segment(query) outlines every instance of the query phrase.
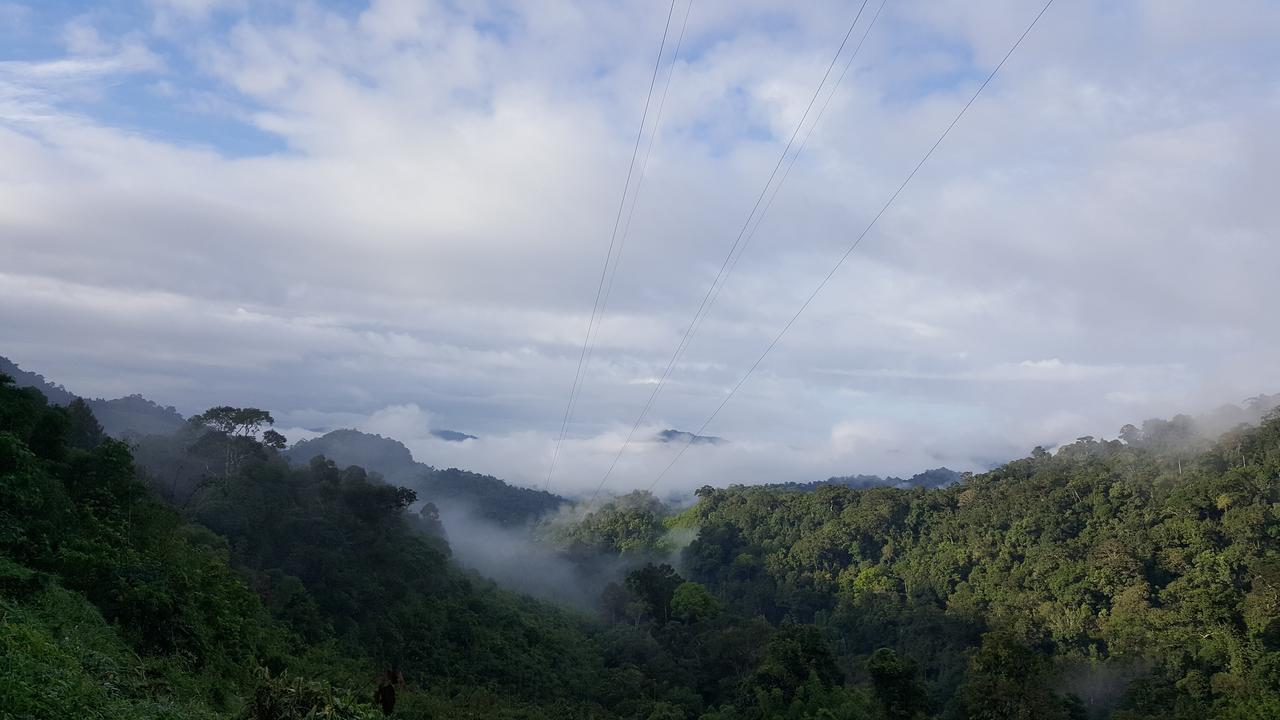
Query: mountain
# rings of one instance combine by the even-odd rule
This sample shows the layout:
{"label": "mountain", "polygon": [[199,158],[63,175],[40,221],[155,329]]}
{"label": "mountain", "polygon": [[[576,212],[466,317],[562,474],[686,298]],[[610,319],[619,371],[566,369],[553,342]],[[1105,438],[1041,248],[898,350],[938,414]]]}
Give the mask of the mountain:
{"label": "mountain", "polygon": [[0,372],[13,378],[17,387],[33,387],[40,390],[50,403],[64,406],[70,404],[77,396],[62,386],[49,381],[43,376],[38,373],[23,370],[15,363],[4,356],[0,356]]}
{"label": "mountain", "polygon": [[[185,419],[173,406],[162,406],[137,394],[111,400],[84,398],[106,434],[118,438],[174,433],[185,424]],[[0,356],[0,372],[14,377],[17,387],[32,387],[41,391],[51,404],[66,406],[79,397],[61,385],[53,383],[40,374],[23,370],[6,357]]]}
{"label": "mountain", "polygon": [[940,467],[921,472],[914,475],[906,481],[906,487],[923,487],[930,488],[945,487],[958,482],[963,478],[963,474],[945,467]]}
{"label": "mountain", "polygon": [[854,489],[864,489],[878,487],[911,488],[943,488],[958,482],[963,478],[963,474],[945,467],[939,467],[918,473],[905,480],[899,477],[864,474],[831,477],[826,480],[803,483],[792,482],[767,485],[767,487],[796,492],[812,492],[824,486],[836,486]]}
{"label": "mountain", "polygon": [[666,443],[681,442],[695,444],[719,445],[727,442],[724,438],[713,436],[704,436],[673,429],[664,429],[655,436],[656,441]]}
{"label": "mountain", "polygon": [[173,406],[162,406],[138,394],[134,394],[124,397],[110,400],[98,399],[86,400],[108,435],[120,438],[177,432],[187,421]]}
{"label": "mountain", "polygon": [[338,429],[314,439],[299,441],[283,453],[288,458],[296,464],[305,465],[315,456],[323,456],[343,467],[355,465],[382,476],[386,483],[414,488],[419,487],[424,477],[434,471],[430,466],[415,461],[409,449],[397,440],[350,429]]}
{"label": "mountain", "polygon": [[[47,405],[43,395],[0,378],[0,688],[0,718],[63,720],[304,720],[374,720],[385,715],[370,704],[371,679],[394,664],[406,677],[395,717],[597,718],[632,720],[601,709],[609,670],[592,628],[576,616],[500,589],[451,561],[447,542],[430,533],[430,518],[411,511],[412,492],[369,481],[365,472],[323,461],[294,468],[258,440],[191,423],[178,435],[141,437],[137,445],[170,444],[173,453],[148,453],[156,463],[144,468],[131,444],[80,432],[93,417]],[[243,466],[209,473],[194,495],[173,506],[155,489],[181,468],[206,467],[233,449],[246,450]],[[648,717],[656,701],[641,708]]]}
{"label": "mountain", "polygon": [[888,485],[892,486],[902,481],[900,478],[866,474],[857,474],[844,476],[835,476],[823,481],[796,484],[798,488],[810,490],[826,485],[836,485],[853,488],[863,488]]}
{"label": "mountain", "polygon": [[546,491],[515,486],[495,477],[453,468],[433,471],[427,478],[422,490],[424,497],[437,503],[459,505],[480,517],[510,527],[526,525],[570,503],[567,499]]}
{"label": "mountain", "polygon": [[896,476],[881,477],[873,475],[864,475],[833,477],[821,484],[831,484],[854,488],[861,488],[885,485],[901,488],[921,487],[930,488],[944,487],[960,481],[963,474],[943,466],[918,473],[905,480]]}
{"label": "mountain", "polygon": [[472,435],[452,430],[443,429],[431,430],[431,435],[443,440],[453,442],[459,442],[478,439],[477,436]]}
{"label": "mountain", "polygon": [[508,526],[524,525],[569,503],[565,498],[548,492],[515,486],[495,477],[452,468],[441,470],[415,460],[407,447],[393,439],[349,429],[341,429],[311,440],[300,441],[284,453],[294,464],[305,464],[320,454],[342,467],[354,465],[379,474],[387,483],[411,488],[418,493],[420,499],[440,505],[455,506],[477,516]]}

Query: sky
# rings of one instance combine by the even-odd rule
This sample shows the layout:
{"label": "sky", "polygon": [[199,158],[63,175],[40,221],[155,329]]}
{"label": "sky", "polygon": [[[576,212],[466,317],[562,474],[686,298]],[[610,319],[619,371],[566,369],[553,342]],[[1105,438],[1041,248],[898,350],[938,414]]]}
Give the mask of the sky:
{"label": "sky", "polygon": [[[343,426],[400,438],[423,463],[471,469],[568,494],[596,488],[668,362],[862,3],[853,0],[642,2],[498,2],[164,0],[0,2],[0,353],[89,397],[139,393],[190,414],[220,404],[266,407],[292,441]],[[729,442],[693,446],[654,489],[661,493],[736,482],[808,481],[856,472],[907,475],[933,466],[972,471],[1086,434],[1113,438],[1121,424],[1280,391],[1280,324],[1274,316],[1279,250],[1280,4],[1266,0],[1058,0],[775,349],[705,430]],[[1041,8],[1040,0],[887,0],[782,186],[605,490],[650,487],[679,447],[654,440],[661,429],[697,430],[873,217]],[[673,17],[640,150],[645,164],[607,306],[554,475],[547,479],[669,11]],[[870,0],[835,75],[880,5]],[[452,444],[429,434],[444,427],[480,436]]]}

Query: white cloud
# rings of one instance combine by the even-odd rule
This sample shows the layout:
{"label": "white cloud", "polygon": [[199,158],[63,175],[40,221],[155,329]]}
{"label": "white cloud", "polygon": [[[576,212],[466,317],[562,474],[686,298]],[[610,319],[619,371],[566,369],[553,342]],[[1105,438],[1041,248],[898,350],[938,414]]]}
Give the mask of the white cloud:
{"label": "white cloud", "polygon": [[[164,70],[164,62],[134,34],[111,40],[103,39],[96,28],[87,17],[76,17],[67,22],[63,29],[63,40],[68,52],[65,56],[51,59],[9,59],[0,54],[0,121],[34,129],[65,123],[69,118],[61,116],[56,107],[61,103],[98,98],[102,95],[103,83],[110,79],[140,73],[152,73]],[[0,24],[4,19],[5,11],[0,6]]]}
{"label": "white cloud", "polygon": [[96,54],[89,56],[77,56],[41,62],[13,61],[0,61],[0,77],[10,82],[45,83],[57,81],[86,80],[113,74],[139,72],[159,69],[161,65],[156,56],[139,46],[127,46],[117,52]]}
{"label": "white cloud", "polygon": [[431,415],[415,404],[405,404],[385,407],[377,411],[359,424],[358,429],[373,434],[400,439],[404,442],[417,442],[430,437],[430,430],[434,427]]}

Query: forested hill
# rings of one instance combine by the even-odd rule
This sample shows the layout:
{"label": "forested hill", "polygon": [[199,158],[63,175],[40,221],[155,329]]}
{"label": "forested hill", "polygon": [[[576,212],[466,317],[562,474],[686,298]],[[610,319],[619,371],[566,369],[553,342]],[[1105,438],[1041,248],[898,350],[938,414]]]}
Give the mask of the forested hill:
{"label": "forested hill", "polygon": [[299,441],[282,454],[296,463],[304,465],[317,456],[323,456],[343,466],[357,465],[371,472],[379,473],[387,483],[412,487],[433,470],[429,465],[415,461],[410,450],[398,440],[350,429],[338,429],[316,438]]}
{"label": "forested hill", "polygon": [[[186,420],[171,406],[161,406],[139,395],[135,394],[115,399],[84,399],[106,433],[114,438],[123,438],[176,432]],[[11,376],[18,387],[31,387],[39,390],[50,403],[66,406],[79,397],[63,386],[51,382],[38,373],[24,371],[6,357],[0,356],[0,373]]]}
{"label": "forested hill", "polygon": [[[409,449],[396,440],[349,429],[340,429],[310,440],[300,441],[282,454],[304,465],[317,455],[322,455],[343,466],[356,465],[378,474],[387,483],[413,488],[423,498],[439,504],[454,504],[470,513],[509,526],[524,525],[565,505],[568,501],[554,494],[511,485],[498,478],[456,469],[437,470],[429,465],[415,461]],[[137,440],[149,436],[178,436],[184,430],[186,419],[171,406],[162,406],[137,394],[115,399],[83,399],[106,435],[119,439]],[[0,356],[0,372],[14,378],[15,386],[38,389],[50,404],[68,406],[80,396],[34,372],[23,370],[7,358]],[[441,440],[456,442],[475,440],[475,436],[450,430],[437,430],[432,433]],[[163,443],[148,442],[145,451],[154,454]]]}
{"label": "forested hill", "polygon": [[1273,411],[1260,427],[1238,426],[1214,442],[1206,442],[1183,420],[1155,420],[1123,429],[1127,441],[1083,438],[1050,454],[1044,450],[944,489],[853,489],[829,485],[809,494],[781,493],[765,488],[705,489],[695,512],[700,534],[684,555],[686,572],[743,614],[758,614],[775,622],[814,623],[854,669],[886,645],[912,662],[921,681],[955,717],[1280,718],[1280,415]]}
{"label": "forested hill", "polygon": [[812,492],[821,487],[833,485],[854,488],[868,488],[881,486],[900,487],[920,487],[931,488],[944,487],[959,481],[963,474],[943,466],[918,473],[906,479],[892,476],[887,477],[876,475],[863,474],[831,477],[827,480],[804,483],[793,482],[769,485],[773,488],[803,492]]}
{"label": "forested hill", "polygon": [[323,456],[342,466],[357,465],[382,476],[385,481],[414,489],[421,497],[439,505],[452,504],[469,513],[509,527],[528,524],[568,503],[564,498],[548,492],[515,486],[494,477],[452,468],[440,470],[423,463],[415,461],[409,449],[397,440],[353,430],[334,430],[320,437],[297,443],[284,454],[296,462],[305,463],[317,456]]}
{"label": "forested hill", "polygon": [[[432,518],[409,513],[413,491],[370,481],[364,470],[319,459],[297,469],[279,457],[267,412],[219,407],[197,417],[162,450],[145,447],[160,437],[142,438],[138,453],[148,457],[146,467],[136,466],[129,445],[106,437],[83,400],[53,407],[34,389],[19,389],[0,376],[0,717],[52,719],[201,718],[373,720],[370,677],[398,663],[414,686],[397,712],[403,717],[599,717],[593,688],[607,672],[585,620],[513,595],[456,568]],[[175,492],[174,472],[197,480]]]}

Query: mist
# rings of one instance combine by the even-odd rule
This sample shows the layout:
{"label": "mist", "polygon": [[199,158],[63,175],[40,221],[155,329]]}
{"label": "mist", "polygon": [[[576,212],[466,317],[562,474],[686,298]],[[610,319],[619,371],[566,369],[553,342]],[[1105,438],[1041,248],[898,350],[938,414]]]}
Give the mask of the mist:
{"label": "mist", "polygon": [[[1089,414],[1060,410],[1032,423],[1014,423],[1014,419],[955,417],[941,435],[922,420],[906,418],[838,422],[823,433],[798,437],[782,429],[769,438],[727,436],[721,443],[695,443],[660,481],[658,476],[683,445],[659,440],[661,432],[677,423],[662,421],[641,426],[605,482],[604,478],[631,429],[620,425],[564,440],[554,474],[547,476],[556,440],[554,434],[532,431],[489,434],[459,442],[445,441],[433,433],[450,428],[434,413],[413,403],[388,406],[365,416],[328,418],[337,427],[352,427],[397,439],[410,449],[415,459],[437,467],[459,467],[494,476],[523,487],[546,489],[568,498],[589,497],[598,486],[607,494],[647,488],[668,501],[679,502],[704,485],[806,483],[834,477],[863,474],[906,477],[942,465],[954,470],[980,472],[1029,453],[1036,446],[1055,448],[1085,435],[1114,439],[1126,423],[1141,426],[1145,419],[1189,412],[1197,436],[1209,440],[1240,424],[1254,424],[1280,403],[1280,395],[1257,394],[1243,401],[1225,394],[1179,406],[1172,397],[1108,410],[1104,419],[1095,423]],[[319,431],[291,428],[284,432],[291,438],[317,436]],[[315,425],[326,427],[324,415],[305,416]]]}
{"label": "mist", "polygon": [[588,576],[559,550],[539,539],[534,526],[511,528],[480,518],[471,507],[462,504],[445,501],[436,503],[442,525],[456,561],[509,589],[584,611],[597,610],[600,593],[608,582],[620,579],[625,572],[620,564],[601,575]]}
{"label": "mist", "polygon": [[626,555],[603,552],[572,552],[556,543],[555,535],[558,530],[581,520],[585,515],[583,506],[566,506],[559,512],[517,527],[505,526],[482,517],[471,504],[449,500],[430,500],[436,507],[453,557],[457,562],[508,589],[578,610],[593,613],[599,612],[601,594],[609,583],[621,583],[629,572],[649,562],[665,562],[679,568],[680,551],[694,538],[695,531],[682,529],[669,532],[666,537],[671,551],[663,554]]}

